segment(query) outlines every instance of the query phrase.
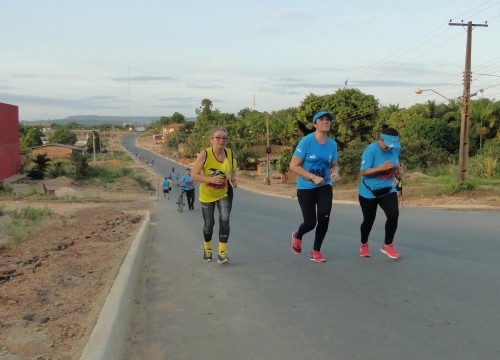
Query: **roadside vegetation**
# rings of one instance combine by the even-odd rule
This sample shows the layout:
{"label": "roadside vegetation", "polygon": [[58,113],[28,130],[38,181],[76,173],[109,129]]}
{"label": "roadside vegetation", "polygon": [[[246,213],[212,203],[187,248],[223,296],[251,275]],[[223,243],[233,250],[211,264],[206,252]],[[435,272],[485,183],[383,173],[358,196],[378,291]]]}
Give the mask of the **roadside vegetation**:
{"label": "roadside vegetation", "polygon": [[[200,150],[210,145],[210,133],[214,126],[219,125],[226,127],[230,135],[229,146],[234,149],[239,167],[243,174],[251,175],[267,156],[267,150],[271,152],[273,169],[282,174],[283,182],[295,177],[287,176],[289,163],[295,146],[303,135],[301,128],[312,128],[310,120],[315,112],[321,109],[332,112],[335,116],[332,122],[331,136],[337,141],[342,180],[336,185],[340,188],[356,188],[358,182],[361,153],[367,144],[376,140],[384,123],[395,128],[400,132],[403,147],[400,159],[405,171],[405,188],[412,187],[436,196],[444,194],[471,193],[475,191],[490,191],[497,197],[500,178],[500,101],[486,98],[470,101],[470,127],[468,173],[465,181],[458,181],[458,163],[460,139],[461,104],[459,100],[452,100],[447,103],[437,103],[433,101],[402,108],[397,105],[381,106],[375,97],[354,88],[341,88],[333,93],[324,95],[309,94],[295,107],[266,112],[243,108],[237,114],[220,112],[209,99],[202,99],[193,122],[177,111],[170,116],[161,116],[159,120],[148,125],[143,136],[159,138],[157,142],[157,152],[168,153],[169,157],[188,160],[196,157]],[[86,144],[87,155],[73,155],[70,160],[51,159],[38,155],[25,170],[32,179],[42,179],[46,177],[68,176],[81,182],[98,182],[109,184],[121,177],[129,177],[141,186],[151,189],[147,179],[129,169],[102,163],[111,160],[126,162],[131,160],[124,152],[108,153],[109,144],[102,134],[111,130],[124,131],[114,125],[105,124],[92,128]],[[75,140],[72,130],[83,129],[82,125],[73,122],[66,125],[54,125],[52,134],[46,141],[73,144]],[[25,154],[29,156],[30,148],[41,144],[42,130],[35,127],[21,127],[21,143]],[[174,130],[164,133],[164,129],[170,126]]]}
{"label": "roadside vegetation", "polygon": [[39,208],[35,205],[40,201],[46,202],[69,201],[74,202],[99,201],[98,197],[83,198],[68,196],[59,197],[54,195],[48,196],[42,189],[41,184],[44,180],[62,177],[66,177],[80,186],[84,186],[110,189],[115,192],[126,191],[132,187],[152,193],[156,190],[145,172],[132,165],[133,159],[122,151],[114,151],[96,155],[94,164],[94,156],[75,154],[69,159],[51,159],[45,154],[38,155],[31,159],[31,163],[25,169],[27,177],[18,181],[30,185],[30,190],[21,194],[15,192],[12,186],[0,180],[0,199],[7,200],[28,200],[34,205],[13,210],[7,210],[4,204],[0,204],[0,239],[5,239],[13,243],[21,243],[40,230],[63,225],[66,221],[64,217],[54,214],[47,206]]}
{"label": "roadside vegetation", "polygon": [[[295,146],[303,135],[299,127],[312,128],[310,120],[315,112],[321,109],[331,111],[335,116],[332,125],[331,136],[337,141],[342,179],[337,186],[341,189],[354,189],[358,185],[361,154],[366,145],[376,140],[384,123],[395,128],[400,132],[403,147],[400,159],[405,171],[405,188],[412,188],[415,193],[432,196],[452,195],[477,191],[491,192],[491,196],[500,196],[500,102],[484,98],[471,101],[468,173],[465,181],[458,181],[458,162],[461,110],[461,103],[457,101],[441,104],[431,101],[404,109],[396,105],[380,106],[375,98],[356,89],[344,88],[332,94],[320,96],[310,93],[297,107],[274,111],[269,113],[245,108],[235,114],[225,113],[213,108],[213,103],[208,99],[202,99],[195,121],[187,121],[182,114],[175,113],[170,117],[162,117],[150,126],[144,136],[164,133],[162,128],[176,124],[179,130],[170,132],[157,146],[174,158],[194,158],[201,149],[209,146],[211,128],[217,125],[225,126],[230,136],[229,146],[234,149],[241,172],[245,176],[253,176],[252,171],[266,158],[267,140],[270,145],[272,155],[278,159],[273,162],[273,167],[282,174],[282,178],[287,182],[288,165]],[[269,128],[269,140],[267,137],[267,123]]]}
{"label": "roadside vegetation", "polygon": [[6,211],[4,205],[0,205],[0,217],[5,218],[0,223],[0,237],[4,237],[8,238],[15,243],[19,243],[27,239],[34,234],[43,229],[62,224],[65,222],[64,218],[53,214],[52,210],[47,206],[39,208],[28,206],[13,210]]}
{"label": "roadside vegetation", "polygon": [[[27,181],[34,180],[40,180],[56,178],[62,176],[67,177],[82,185],[92,185],[109,186],[119,179],[125,177],[130,179],[140,187],[149,191],[155,191],[155,188],[144,172],[129,166],[133,160],[128,154],[122,151],[113,151],[112,153],[96,154],[94,163],[94,155],[82,155],[78,153],[74,153],[69,159],[51,159],[45,154],[36,155],[31,161],[32,162],[25,170],[27,174]],[[0,185],[0,195],[9,193],[6,185]],[[44,193],[38,189],[34,189],[29,195],[40,196]]]}

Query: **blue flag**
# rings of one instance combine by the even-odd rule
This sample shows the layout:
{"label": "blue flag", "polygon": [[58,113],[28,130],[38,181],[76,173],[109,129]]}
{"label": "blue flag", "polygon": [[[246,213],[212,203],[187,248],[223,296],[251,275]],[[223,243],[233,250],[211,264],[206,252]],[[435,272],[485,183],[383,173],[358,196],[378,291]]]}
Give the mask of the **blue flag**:
{"label": "blue flag", "polygon": [[344,83],[344,84],[346,87],[348,83],[348,79],[346,79]]}

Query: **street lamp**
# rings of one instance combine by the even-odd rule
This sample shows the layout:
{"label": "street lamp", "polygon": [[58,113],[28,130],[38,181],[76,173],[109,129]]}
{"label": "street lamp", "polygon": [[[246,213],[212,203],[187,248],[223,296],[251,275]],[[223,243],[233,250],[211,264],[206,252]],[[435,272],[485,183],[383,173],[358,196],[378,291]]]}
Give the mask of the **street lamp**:
{"label": "street lamp", "polygon": [[423,93],[425,91],[429,91],[433,92],[438,95],[444,98],[449,101],[453,101],[451,99],[432,89],[423,89],[417,88],[415,91],[415,93],[419,95]]}

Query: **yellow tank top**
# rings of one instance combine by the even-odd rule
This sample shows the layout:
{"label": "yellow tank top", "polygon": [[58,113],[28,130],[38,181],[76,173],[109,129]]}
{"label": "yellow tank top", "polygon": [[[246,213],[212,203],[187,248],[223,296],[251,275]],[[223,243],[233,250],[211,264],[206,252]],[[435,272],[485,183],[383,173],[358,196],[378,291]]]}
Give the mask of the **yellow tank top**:
{"label": "yellow tank top", "polygon": [[202,170],[204,176],[214,176],[221,175],[225,177],[225,181],[221,184],[217,184],[200,183],[199,198],[200,202],[213,202],[227,196],[228,188],[228,182],[232,172],[236,165],[233,158],[231,148],[225,148],[226,157],[223,162],[218,161],[215,157],[211,148],[205,149],[207,156]]}

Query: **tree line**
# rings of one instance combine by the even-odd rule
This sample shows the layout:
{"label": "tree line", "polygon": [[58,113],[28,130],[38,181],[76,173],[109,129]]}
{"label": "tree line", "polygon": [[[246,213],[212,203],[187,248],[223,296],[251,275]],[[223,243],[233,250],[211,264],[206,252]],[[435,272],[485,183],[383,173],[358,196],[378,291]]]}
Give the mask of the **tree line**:
{"label": "tree line", "polygon": [[[249,162],[265,155],[267,140],[266,121],[269,125],[269,140],[274,149],[282,147],[281,156],[277,163],[280,172],[286,172],[293,148],[302,136],[298,123],[310,128],[312,116],[319,110],[327,110],[335,115],[331,128],[331,136],[337,141],[339,148],[339,159],[344,177],[355,179],[358,175],[361,153],[365,146],[379,137],[383,123],[395,128],[400,132],[402,145],[401,160],[407,170],[427,172],[457,164],[460,138],[461,102],[452,100],[448,103],[437,103],[433,101],[402,108],[397,105],[381,106],[375,97],[353,88],[342,88],[331,94],[323,95],[308,94],[298,106],[269,112],[263,112],[247,108],[242,109],[236,114],[222,112],[215,108],[211,100],[203,99],[196,111],[195,121],[188,121],[185,116],[177,112],[170,116],[163,116],[148,126],[148,134],[162,133],[163,128],[171,124],[181,124],[180,129],[168,135],[166,145],[172,147],[183,147],[182,157],[195,157],[201,149],[210,146],[210,133],[214,126],[219,125],[226,127],[230,136],[229,144],[235,151],[239,165],[244,169]],[[500,156],[500,102],[484,98],[470,101],[470,173],[479,177],[500,178],[500,168],[497,164]],[[75,122],[64,126],[57,125],[48,139],[49,143],[74,144],[76,140],[73,130],[83,128]],[[21,147],[26,150],[42,144],[42,127],[20,127]],[[111,123],[93,127],[94,137],[89,137],[87,144],[88,151],[92,152],[94,143],[100,146],[99,131],[112,129]]]}
{"label": "tree line", "polygon": [[[407,170],[427,172],[440,167],[458,164],[461,112],[461,104],[458,100],[440,104],[432,101],[402,109],[397,105],[381,106],[375,97],[353,88],[342,88],[332,94],[322,95],[310,94],[303,99],[299,106],[267,113],[247,108],[240,110],[238,114],[224,113],[214,108],[211,99],[202,99],[200,107],[195,110],[197,115],[194,122],[188,122],[182,114],[176,113],[171,117],[163,117],[158,121],[150,125],[150,132],[161,133],[163,127],[173,123],[182,124],[180,130],[170,134],[166,140],[167,146],[183,145],[185,157],[194,157],[202,149],[210,145],[210,130],[217,125],[226,127],[230,136],[229,145],[235,150],[240,166],[244,167],[249,159],[264,156],[263,152],[255,151],[266,144],[266,118],[268,119],[270,144],[290,149],[296,145],[302,136],[298,122],[312,128],[310,120],[318,110],[328,110],[336,116],[332,122],[331,135],[337,142],[339,147],[339,161],[342,168],[343,176],[354,178],[358,177],[361,153],[365,146],[379,137],[383,123],[395,128],[400,132],[402,145],[401,160]],[[500,168],[497,164],[500,156],[500,102],[484,98],[470,102],[470,133],[469,146],[471,159],[470,164],[470,173],[480,177],[493,178],[500,178]],[[277,160],[282,172],[286,171],[287,161],[291,154],[290,150],[282,152],[285,159]]]}

